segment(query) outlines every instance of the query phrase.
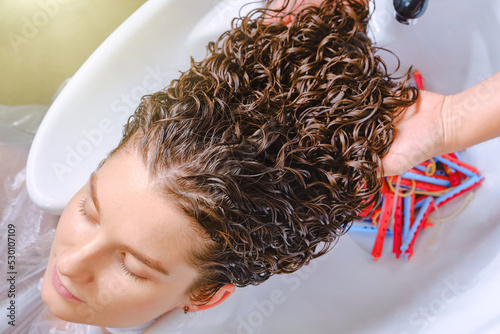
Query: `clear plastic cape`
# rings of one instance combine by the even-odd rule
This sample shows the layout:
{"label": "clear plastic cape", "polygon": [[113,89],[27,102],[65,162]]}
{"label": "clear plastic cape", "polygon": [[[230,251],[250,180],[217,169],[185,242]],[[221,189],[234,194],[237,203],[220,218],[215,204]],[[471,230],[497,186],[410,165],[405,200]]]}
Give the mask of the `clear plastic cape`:
{"label": "clear plastic cape", "polygon": [[[35,133],[48,107],[42,105],[0,106],[0,212],[1,216],[0,225],[0,249],[5,253],[10,245],[15,251],[15,262],[12,271],[5,255],[0,258],[0,267],[3,273],[15,272],[11,275],[7,274],[7,278],[14,277],[13,284],[0,284],[0,301],[1,309],[5,310],[12,305],[11,300],[15,302],[13,312],[7,311],[7,320],[2,319],[0,323],[0,333],[45,334],[102,334],[104,330],[100,327],[63,321],[51,315],[41,298],[40,291],[41,281],[44,274],[51,245],[59,217],[48,214],[35,206],[29,198],[25,184],[26,174],[25,168],[29,149]],[[142,326],[137,330],[118,329],[117,333],[137,334],[141,332],[146,326]],[[110,333],[115,333],[114,329],[109,329]],[[9,318],[10,313],[13,317]]]}

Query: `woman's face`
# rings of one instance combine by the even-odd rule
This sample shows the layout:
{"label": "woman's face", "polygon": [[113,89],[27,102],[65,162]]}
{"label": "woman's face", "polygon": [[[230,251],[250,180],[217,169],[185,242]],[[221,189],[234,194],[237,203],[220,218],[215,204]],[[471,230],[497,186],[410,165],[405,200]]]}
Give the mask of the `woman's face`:
{"label": "woman's face", "polygon": [[166,199],[159,196],[143,164],[135,152],[122,151],[112,157],[94,174],[86,185],[74,196],[65,209],[58,224],[42,286],[42,298],[53,314],[66,321],[110,327],[127,327],[144,323],[177,307],[182,307],[190,302],[186,292],[197,276],[197,272],[185,261],[186,255],[202,243],[202,237],[191,228],[189,219],[177,208]]}

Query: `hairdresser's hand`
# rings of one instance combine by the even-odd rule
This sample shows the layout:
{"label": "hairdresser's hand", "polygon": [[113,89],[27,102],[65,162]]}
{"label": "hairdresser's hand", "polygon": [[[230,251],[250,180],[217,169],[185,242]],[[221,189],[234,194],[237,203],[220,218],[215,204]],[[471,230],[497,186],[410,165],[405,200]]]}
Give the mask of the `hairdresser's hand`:
{"label": "hairdresser's hand", "polygon": [[460,93],[446,97],[429,92],[422,91],[420,101],[405,113],[396,125],[397,131],[395,140],[389,152],[382,161],[385,176],[400,174],[417,164],[434,156],[440,155],[461,150],[493,138],[500,136],[500,76],[499,72]]}
{"label": "hairdresser's hand", "polygon": [[302,9],[308,6],[313,5],[319,6],[325,0],[276,0],[270,8],[272,10],[269,14],[269,17],[264,21],[268,24],[282,20],[281,21],[288,26],[291,22],[293,16],[284,14],[294,14],[298,12]]}
{"label": "hairdresser's hand", "polygon": [[400,119],[396,120],[396,137],[388,153],[382,160],[384,175],[388,176],[401,174],[418,164],[439,154],[447,153],[449,152],[441,152],[445,145],[445,139],[443,117],[443,106],[445,102],[445,96],[425,91],[420,91],[421,95],[418,101],[403,114]]}

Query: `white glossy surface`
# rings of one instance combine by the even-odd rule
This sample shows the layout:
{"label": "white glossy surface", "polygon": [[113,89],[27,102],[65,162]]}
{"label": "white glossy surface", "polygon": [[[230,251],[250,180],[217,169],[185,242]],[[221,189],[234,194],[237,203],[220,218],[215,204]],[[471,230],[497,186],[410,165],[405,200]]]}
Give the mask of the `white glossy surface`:
{"label": "white glossy surface", "polygon": [[[500,279],[500,156],[500,138],[466,150],[462,155],[466,161],[478,167],[485,179],[474,200],[457,218],[436,229],[425,230],[416,244],[415,257],[408,263],[393,259],[388,248],[378,263],[372,262],[371,257],[356,241],[358,236],[345,236],[331,253],[295,274],[272,279],[264,285],[242,289],[219,307],[192,315],[172,314],[159,321],[148,333],[163,333],[168,328],[171,333],[378,333],[383,334],[500,333],[499,285]],[[74,191],[83,184],[91,171],[119,139],[119,125],[133,109],[138,98],[128,106],[121,94],[143,93],[144,80],[158,67],[163,74],[158,82],[148,81],[147,92],[159,88],[175,75],[174,70],[187,65],[188,54],[203,55],[205,41],[214,37],[227,26],[227,19],[238,9],[235,1],[220,2],[175,0],[167,1],[154,0],[149,2],[117,31],[85,64],[55,103],[41,127],[33,146],[28,167],[28,181],[30,194],[38,204],[54,212],[61,210]],[[428,89],[447,94],[458,92],[500,70],[500,0],[431,0],[426,13],[416,25],[408,27],[392,21],[391,0],[379,0],[371,26],[376,40],[400,56],[403,68],[413,65],[422,72]],[[106,142],[94,146],[91,153],[59,181],[51,168],[51,162],[64,160],[69,148],[75,148],[85,137],[81,130],[99,129],[99,121],[109,118],[113,123],[113,132],[105,135]],[[438,243],[434,249],[427,249],[428,242],[436,235]],[[450,203],[443,217],[461,203]]]}

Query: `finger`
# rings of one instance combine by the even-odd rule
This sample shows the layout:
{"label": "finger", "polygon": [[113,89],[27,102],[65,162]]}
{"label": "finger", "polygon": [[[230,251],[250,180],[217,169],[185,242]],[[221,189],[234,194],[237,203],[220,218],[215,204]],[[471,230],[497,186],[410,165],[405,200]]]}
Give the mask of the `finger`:
{"label": "finger", "polygon": [[269,24],[281,21],[286,25],[290,25],[293,20],[293,15],[297,14],[301,10],[309,6],[319,6],[325,0],[278,0],[271,6],[271,10],[268,14],[268,16],[263,22]]}

